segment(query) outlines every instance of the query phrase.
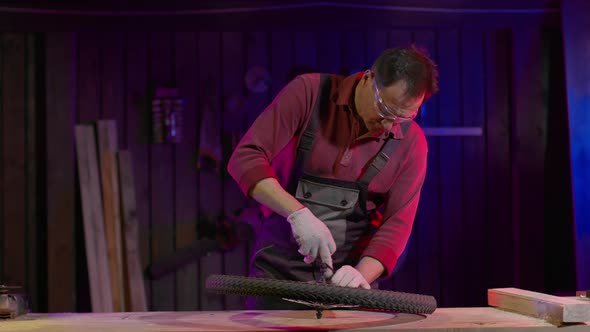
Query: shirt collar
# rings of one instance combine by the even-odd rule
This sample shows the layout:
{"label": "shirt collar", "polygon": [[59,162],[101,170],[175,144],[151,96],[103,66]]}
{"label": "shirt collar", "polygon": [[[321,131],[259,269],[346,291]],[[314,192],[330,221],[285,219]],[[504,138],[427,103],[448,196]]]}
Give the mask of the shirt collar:
{"label": "shirt collar", "polygon": [[[363,76],[363,72],[359,72],[348,76],[343,79],[340,85],[337,90],[337,95],[335,101],[336,105],[343,106],[349,109],[348,110],[356,112],[356,108],[354,104],[354,92],[358,83]],[[395,123],[392,127],[389,133],[393,136],[394,139],[403,139],[404,137],[403,132],[399,123]],[[370,135],[370,137],[379,138],[387,138],[388,135],[385,135],[385,133],[377,133]]]}

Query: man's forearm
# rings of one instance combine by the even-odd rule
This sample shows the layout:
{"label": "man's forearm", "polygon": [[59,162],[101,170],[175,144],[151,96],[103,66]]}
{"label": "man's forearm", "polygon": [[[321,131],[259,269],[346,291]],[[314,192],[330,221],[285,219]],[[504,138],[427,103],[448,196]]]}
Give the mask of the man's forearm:
{"label": "man's forearm", "polygon": [[385,270],[385,269],[382,263],[376,259],[365,255],[355,267],[362,275],[369,284],[371,283],[381,276]]}
{"label": "man's forearm", "polygon": [[255,184],[253,188],[250,191],[250,196],[260,203],[266,206],[281,216],[286,217],[292,213],[305,207],[294,197],[285,190],[275,178],[265,178]]}

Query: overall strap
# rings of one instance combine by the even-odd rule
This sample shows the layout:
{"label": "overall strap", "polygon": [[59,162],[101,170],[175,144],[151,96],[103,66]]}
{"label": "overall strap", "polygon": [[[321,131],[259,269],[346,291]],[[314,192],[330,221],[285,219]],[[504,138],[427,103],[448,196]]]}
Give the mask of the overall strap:
{"label": "overall strap", "polygon": [[296,185],[297,181],[303,174],[304,166],[310,152],[311,152],[315,139],[317,130],[320,125],[321,114],[321,110],[327,107],[330,100],[330,96],[332,79],[330,74],[321,74],[320,79],[320,84],[319,93],[317,99],[306,127],[299,141],[297,149],[297,155],[294,170],[294,177],[291,182]]}
{"label": "overall strap", "polygon": [[[365,171],[362,176],[358,181],[362,185],[367,187],[371,181],[383,168],[387,163],[400,143],[400,139],[394,139],[391,134],[386,140],[378,154],[374,158],[369,166]],[[404,136],[412,122],[405,122],[400,125],[402,129]]]}

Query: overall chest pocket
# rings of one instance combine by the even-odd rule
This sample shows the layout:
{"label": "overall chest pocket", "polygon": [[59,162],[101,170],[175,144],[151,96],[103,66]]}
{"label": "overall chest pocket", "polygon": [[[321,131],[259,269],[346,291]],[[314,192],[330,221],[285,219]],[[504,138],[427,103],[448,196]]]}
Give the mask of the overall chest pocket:
{"label": "overall chest pocket", "polygon": [[359,199],[360,189],[346,188],[330,184],[322,183],[301,178],[298,183],[296,193],[296,197],[301,203],[307,207],[321,220],[325,221],[343,219],[345,220],[350,215],[358,208],[357,203]]}

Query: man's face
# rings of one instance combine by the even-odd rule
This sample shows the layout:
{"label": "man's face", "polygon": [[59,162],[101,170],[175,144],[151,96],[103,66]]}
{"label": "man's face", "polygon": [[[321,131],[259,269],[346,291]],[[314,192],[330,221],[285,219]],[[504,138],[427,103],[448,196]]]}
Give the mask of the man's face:
{"label": "man's face", "polygon": [[359,114],[364,121],[369,132],[373,133],[385,130],[389,131],[394,123],[398,123],[410,121],[415,117],[420,107],[424,100],[424,93],[417,97],[412,97],[407,94],[407,83],[403,80],[398,81],[387,87],[382,87],[375,81],[374,74],[364,82],[363,90],[365,90],[364,97],[365,100],[359,109]]}

